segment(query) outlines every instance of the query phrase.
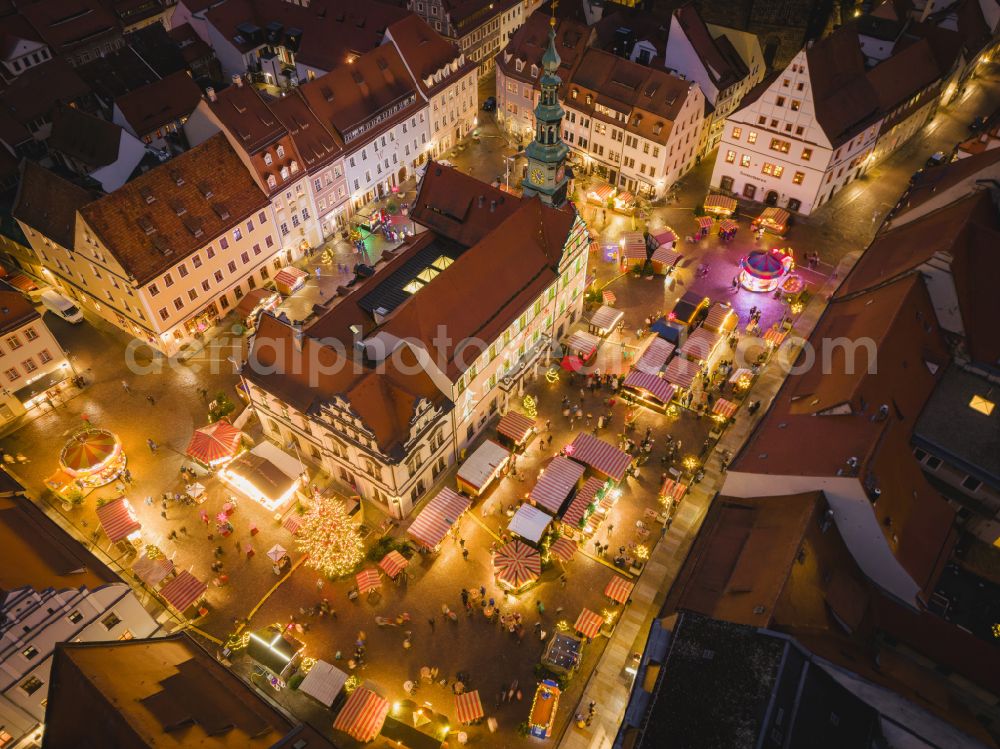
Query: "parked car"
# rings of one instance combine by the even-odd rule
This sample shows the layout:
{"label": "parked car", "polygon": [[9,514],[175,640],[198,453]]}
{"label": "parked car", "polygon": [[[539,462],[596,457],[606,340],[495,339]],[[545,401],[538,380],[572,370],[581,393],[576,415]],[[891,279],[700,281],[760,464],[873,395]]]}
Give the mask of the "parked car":
{"label": "parked car", "polygon": [[53,290],[50,289],[42,292],[40,296],[43,307],[62,319],[75,324],[80,323],[84,321],[84,317],[81,311],[71,300],[64,296]]}
{"label": "parked car", "polygon": [[945,163],[946,159],[944,152],[938,151],[931,155],[927,160],[925,164],[927,168],[933,167]]}
{"label": "parked car", "polygon": [[490,112],[495,111],[496,107],[496,99],[494,96],[486,97],[482,107],[483,111]]}

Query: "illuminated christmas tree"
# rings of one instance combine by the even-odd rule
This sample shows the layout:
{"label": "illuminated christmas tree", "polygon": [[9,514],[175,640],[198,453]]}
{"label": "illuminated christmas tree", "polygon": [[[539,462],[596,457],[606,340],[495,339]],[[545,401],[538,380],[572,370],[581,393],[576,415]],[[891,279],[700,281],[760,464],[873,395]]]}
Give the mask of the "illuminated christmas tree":
{"label": "illuminated christmas tree", "polygon": [[299,531],[298,548],[308,555],[307,564],[328,577],[339,577],[352,572],[364,558],[364,547],[360,534],[353,525],[342,501],[328,497],[316,497],[311,508],[305,515]]}

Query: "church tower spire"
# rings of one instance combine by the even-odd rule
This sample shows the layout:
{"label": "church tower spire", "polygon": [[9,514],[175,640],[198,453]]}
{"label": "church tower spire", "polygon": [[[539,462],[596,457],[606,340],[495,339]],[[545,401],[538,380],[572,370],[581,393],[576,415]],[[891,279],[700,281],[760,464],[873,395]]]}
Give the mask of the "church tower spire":
{"label": "church tower spire", "polygon": [[559,102],[558,91],[561,81],[558,71],[561,60],[556,50],[556,19],[554,14],[550,21],[549,44],[542,58],[543,73],[540,82],[540,99],[534,111],[535,121],[535,138],[524,150],[528,161],[526,178],[522,182],[524,196],[529,197],[536,195],[544,202],[557,207],[566,203],[567,181],[564,164],[569,148],[561,139],[561,123],[565,113]]}

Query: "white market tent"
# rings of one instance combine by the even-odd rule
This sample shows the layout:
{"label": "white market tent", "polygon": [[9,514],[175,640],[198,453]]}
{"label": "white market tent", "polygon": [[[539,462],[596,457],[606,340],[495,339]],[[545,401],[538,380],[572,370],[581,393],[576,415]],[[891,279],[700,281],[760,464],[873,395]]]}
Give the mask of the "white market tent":
{"label": "white market tent", "polygon": [[331,707],[346,683],[348,675],[338,668],[322,660],[317,660],[299,686],[299,691],[306,693],[327,707]]}
{"label": "white market tent", "polygon": [[459,469],[457,476],[459,490],[466,490],[474,496],[483,491],[506,467],[510,458],[510,451],[491,440],[485,440],[466,460]]}
{"label": "white market tent", "polygon": [[523,504],[516,512],[508,526],[508,532],[532,543],[536,544],[540,541],[553,518],[541,510],[529,504]]}

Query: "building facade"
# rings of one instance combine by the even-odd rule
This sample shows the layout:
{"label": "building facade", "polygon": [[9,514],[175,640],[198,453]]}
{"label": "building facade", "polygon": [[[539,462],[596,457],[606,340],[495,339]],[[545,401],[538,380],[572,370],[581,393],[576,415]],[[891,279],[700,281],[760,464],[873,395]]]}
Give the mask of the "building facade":
{"label": "building facade", "polygon": [[458,44],[463,54],[477,65],[480,78],[494,70],[494,57],[506,45],[513,34],[525,21],[525,4],[520,0],[473,0],[469,2],[457,2],[453,0],[408,0],[407,7],[438,32]]}

